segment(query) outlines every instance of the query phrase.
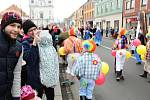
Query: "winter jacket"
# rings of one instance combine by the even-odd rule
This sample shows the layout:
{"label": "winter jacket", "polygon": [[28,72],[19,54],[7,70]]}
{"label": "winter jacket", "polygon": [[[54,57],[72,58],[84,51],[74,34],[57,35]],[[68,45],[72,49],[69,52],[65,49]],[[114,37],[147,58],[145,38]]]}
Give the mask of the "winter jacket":
{"label": "winter jacket", "polygon": [[40,76],[39,67],[39,60],[40,62],[39,55],[39,51],[38,46],[35,46],[31,45],[30,41],[28,40],[31,40],[27,38],[23,40],[22,44],[24,49],[24,53],[23,58],[26,62],[27,66],[27,84],[32,86],[33,89],[41,88]]}
{"label": "winter jacket", "polygon": [[[12,98],[11,89],[13,84],[14,78],[15,68],[18,62],[18,60],[22,51],[22,49],[21,44],[17,41],[10,41],[7,37],[4,32],[0,32],[0,100],[12,100]],[[20,78],[19,76],[18,78]]]}

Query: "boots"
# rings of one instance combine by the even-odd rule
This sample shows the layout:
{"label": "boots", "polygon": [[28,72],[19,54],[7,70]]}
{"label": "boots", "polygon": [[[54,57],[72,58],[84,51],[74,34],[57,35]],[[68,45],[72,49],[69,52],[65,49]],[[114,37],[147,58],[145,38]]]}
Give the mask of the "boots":
{"label": "boots", "polygon": [[120,72],[120,79],[123,80],[124,80],[124,77],[122,73],[122,69]]}
{"label": "boots", "polygon": [[149,72],[144,71],[144,73],[138,76],[141,76],[139,77],[147,78],[147,73]]}
{"label": "boots", "polygon": [[116,71],[116,81],[120,81],[120,71]]}
{"label": "boots", "polygon": [[87,100],[86,97],[87,96],[80,96],[80,100]]}

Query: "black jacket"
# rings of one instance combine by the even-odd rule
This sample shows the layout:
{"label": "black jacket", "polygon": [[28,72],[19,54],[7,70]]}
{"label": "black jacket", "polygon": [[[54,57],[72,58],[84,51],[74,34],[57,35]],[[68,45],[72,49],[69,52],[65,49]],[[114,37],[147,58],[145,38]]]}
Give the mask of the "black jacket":
{"label": "black jacket", "polygon": [[7,98],[7,100],[9,100],[11,97],[11,89],[13,82],[14,76],[13,72],[20,56],[22,49],[21,44],[19,42],[15,41],[10,41],[7,37],[4,32],[0,32],[0,95],[0,100],[4,100],[6,99],[1,99],[2,98]]}

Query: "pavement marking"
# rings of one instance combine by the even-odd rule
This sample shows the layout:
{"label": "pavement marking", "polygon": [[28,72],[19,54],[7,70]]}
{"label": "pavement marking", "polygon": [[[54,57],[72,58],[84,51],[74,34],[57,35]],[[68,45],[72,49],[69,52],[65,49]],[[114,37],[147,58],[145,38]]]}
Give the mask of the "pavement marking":
{"label": "pavement marking", "polygon": [[[112,50],[112,48],[107,47],[103,45],[100,46],[109,50]],[[131,58],[136,59],[134,56],[131,56]],[[145,62],[143,59],[142,62]]]}

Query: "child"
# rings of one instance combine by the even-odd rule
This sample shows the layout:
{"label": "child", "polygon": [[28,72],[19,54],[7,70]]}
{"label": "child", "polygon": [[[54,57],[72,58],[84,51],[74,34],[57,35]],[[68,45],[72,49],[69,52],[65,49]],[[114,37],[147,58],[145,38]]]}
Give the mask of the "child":
{"label": "child", "polygon": [[34,91],[30,85],[25,85],[27,86],[23,86],[21,89],[21,100],[42,100],[38,97],[37,96],[37,95],[35,91]]}
{"label": "child", "polygon": [[134,55],[135,48],[136,48],[133,44],[133,39],[131,39],[130,44],[131,54]]}
{"label": "child", "polygon": [[125,62],[126,56],[126,50],[124,49],[119,49],[121,50],[117,50],[116,55],[116,80],[119,81],[121,80],[119,79],[123,79],[124,81],[124,78],[122,74],[123,68]]}
{"label": "child", "polygon": [[97,55],[92,52],[95,51],[96,47],[96,44],[95,44],[89,40],[85,40],[82,45],[83,45],[83,54],[79,57],[78,58],[74,64],[73,69],[73,73],[79,78],[80,84],[80,88],[79,92],[80,96],[80,100],[92,100],[92,96],[95,84],[95,80],[96,80],[100,72],[101,63],[100,59]]}

